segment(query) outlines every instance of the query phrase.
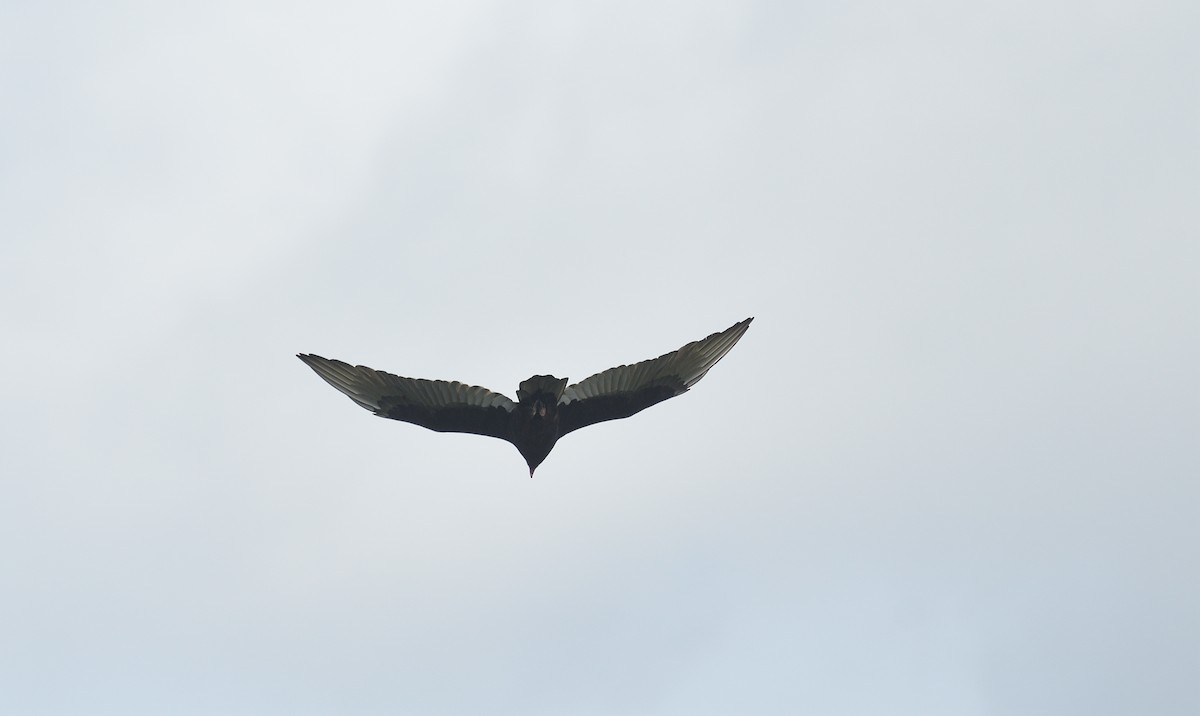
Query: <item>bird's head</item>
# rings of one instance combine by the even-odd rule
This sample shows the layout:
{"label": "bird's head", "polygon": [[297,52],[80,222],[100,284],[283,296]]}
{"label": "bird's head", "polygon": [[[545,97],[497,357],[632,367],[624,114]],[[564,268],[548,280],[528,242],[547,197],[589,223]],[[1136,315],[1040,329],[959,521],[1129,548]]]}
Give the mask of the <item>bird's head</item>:
{"label": "bird's head", "polygon": [[536,446],[519,446],[519,450],[526,461],[529,468],[530,477],[532,478],[536,469],[546,458],[554,444],[550,443],[549,445],[544,447],[540,445]]}

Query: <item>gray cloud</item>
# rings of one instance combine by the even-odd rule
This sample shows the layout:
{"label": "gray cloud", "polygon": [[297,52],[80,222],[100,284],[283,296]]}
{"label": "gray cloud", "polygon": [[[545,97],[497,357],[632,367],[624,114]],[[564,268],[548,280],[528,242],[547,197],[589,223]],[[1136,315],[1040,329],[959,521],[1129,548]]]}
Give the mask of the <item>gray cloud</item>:
{"label": "gray cloud", "polygon": [[[478,3],[437,10],[359,2],[332,10],[269,3],[0,9],[0,211],[0,311],[10,343],[0,422],[8,436],[0,476],[0,711],[16,713],[795,713],[864,714],[1193,713],[1200,707],[1197,524],[1196,241],[1196,11],[1182,3],[903,5]],[[574,377],[660,354],[753,314],[759,318],[740,345],[688,396],[566,438],[531,482],[510,445],[373,419],[317,380],[292,354],[308,350],[407,375],[465,380],[508,393],[535,371]]]}

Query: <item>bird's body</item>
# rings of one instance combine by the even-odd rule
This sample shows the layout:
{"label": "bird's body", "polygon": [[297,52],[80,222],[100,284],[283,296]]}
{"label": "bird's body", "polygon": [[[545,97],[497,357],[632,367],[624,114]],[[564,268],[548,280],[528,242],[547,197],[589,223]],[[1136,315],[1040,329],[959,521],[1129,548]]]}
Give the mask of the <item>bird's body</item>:
{"label": "bird's body", "polygon": [[725,330],[655,359],[609,369],[568,387],[568,380],[546,375],[534,376],[520,383],[515,401],[485,388],[454,382],[407,378],[310,354],[297,355],[322,378],[363,407],[380,416],[408,422],[439,432],[462,432],[501,438],[515,445],[528,464],[531,476],[562,436],[587,425],[630,416],[654,404],[686,392],[737,343],[753,319],[749,318]]}

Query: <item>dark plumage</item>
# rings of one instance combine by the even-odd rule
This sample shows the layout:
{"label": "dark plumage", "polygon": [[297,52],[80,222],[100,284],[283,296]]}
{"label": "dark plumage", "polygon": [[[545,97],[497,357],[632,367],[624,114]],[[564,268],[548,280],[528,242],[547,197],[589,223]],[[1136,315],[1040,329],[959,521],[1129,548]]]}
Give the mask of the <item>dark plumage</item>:
{"label": "dark plumage", "polygon": [[749,318],[727,329],[651,360],[609,369],[568,387],[566,378],[538,374],[520,383],[516,401],[484,388],[446,381],[407,378],[310,354],[297,355],[320,376],[359,405],[379,416],[409,422],[435,431],[471,433],[504,439],[515,445],[527,462],[531,476],[562,436],[588,425],[628,417],[659,402],[686,392],[729,352],[747,330],[753,318]]}

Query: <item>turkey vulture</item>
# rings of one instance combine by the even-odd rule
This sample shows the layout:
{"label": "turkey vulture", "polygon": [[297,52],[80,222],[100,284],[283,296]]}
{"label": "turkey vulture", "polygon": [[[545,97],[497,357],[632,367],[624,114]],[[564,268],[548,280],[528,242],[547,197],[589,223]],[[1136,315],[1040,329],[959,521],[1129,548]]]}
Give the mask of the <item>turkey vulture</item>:
{"label": "turkey vulture", "polygon": [[471,433],[504,439],[515,445],[528,464],[531,477],[562,435],[599,422],[628,417],[657,403],[682,394],[700,380],[741,338],[754,318],[748,318],[725,330],[654,359],[609,369],[568,387],[567,379],[538,374],[518,384],[517,402],[485,388],[446,381],[407,378],[310,354],[297,356],[333,387],[375,415],[412,423],[435,431]]}

